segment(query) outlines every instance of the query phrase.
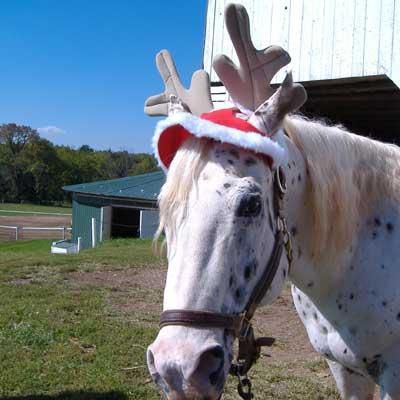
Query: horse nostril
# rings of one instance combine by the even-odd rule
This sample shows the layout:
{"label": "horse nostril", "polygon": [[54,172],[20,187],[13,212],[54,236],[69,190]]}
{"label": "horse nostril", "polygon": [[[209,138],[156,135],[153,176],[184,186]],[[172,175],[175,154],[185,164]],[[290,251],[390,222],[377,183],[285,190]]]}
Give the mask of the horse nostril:
{"label": "horse nostril", "polygon": [[155,365],[154,357],[153,353],[149,347],[147,350],[147,362],[148,368],[151,374],[157,373]]}
{"label": "horse nostril", "polygon": [[205,387],[209,385],[214,386],[218,391],[223,384],[223,377],[225,361],[225,355],[222,346],[216,345],[204,351],[199,355],[198,362],[195,369],[190,375],[190,379],[195,386],[201,386]]}

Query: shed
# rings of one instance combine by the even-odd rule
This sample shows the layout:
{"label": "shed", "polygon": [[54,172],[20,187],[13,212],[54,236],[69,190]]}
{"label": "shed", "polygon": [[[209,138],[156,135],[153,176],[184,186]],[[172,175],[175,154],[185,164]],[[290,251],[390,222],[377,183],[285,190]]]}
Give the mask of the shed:
{"label": "shed", "polygon": [[[342,123],[356,133],[370,136],[383,140],[399,143],[400,123],[400,37],[400,6],[397,0],[234,0],[245,6],[249,15],[252,39],[256,48],[263,48],[272,44],[281,46],[288,51],[293,61],[286,68],[292,69],[294,80],[302,82],[308,93],[308,100],[301,110],[304,114],[314,117],[323,117],[335,123]],[[237,62],[237,58],[224,23],[224,10],[227,0],[208,0],[205,41],[203,59],[204,69],[210,74],[211,80],[212,99],[217,109],[226,99],[226,91],[212,67],[212,60],[218,54],[225,54]],[[280,71],[272,82],[276,84],[282,81],[285,71]]]}
{"label": "shed", "polygon": [[[158,225],[157,197],[165,180],[165,174],[160,171],[151,173],[117,179],[78,184],[62,187],[67,191],[72,193],[72,242],[77,244],[79,236],[81,240],[81,248],[88,248],[92,246],[93,240],[97,243],[110,238],[122,237],[143,238],[153,237]],[[93,239],[92,231],[96,232]],[[92,225],[94,218],[94,228]]]}

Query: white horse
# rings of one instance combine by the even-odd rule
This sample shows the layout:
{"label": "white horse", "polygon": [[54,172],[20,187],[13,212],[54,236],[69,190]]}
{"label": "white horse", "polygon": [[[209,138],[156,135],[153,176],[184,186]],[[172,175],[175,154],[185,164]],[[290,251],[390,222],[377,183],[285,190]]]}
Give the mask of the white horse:
{"label": "white horse", "polygon": [[[284,86],[248,119],[255,125],[265,125],[275,141],[280,142],[286,153],[286,162],[280,165],[288,183],[282,211],[291,235],[293,257],[290,268],[286,256],[281,257],[275,274],[261,304],[267,304],[278,296],[286,279],[291,280],[294,303],[314,349],[326,358],[344,400],[372,400],[376,384],[380,387],[381,400],[400,399],[400,272],[398,264],[400,244],[400,148],[352,134],[340,127],[332,127],[297,116],[286,116],[287,112],[299,106],[298,100],[288,106],[284,104],[285,90]],[[265,156],[232,143],[223,143],[194,135],[181,142],[170,162],[166,183],[160,194],[160,232],[165,231],[169,266],[164,296],[164,310],[195,310],[208,312],[212,315],[241,315],[259,282],[264,276],[280,227],[275,203],[276,193],[274,166]],[[155,382],[169,399],[216,399],[220,397],[233,359],[234,331],[215,324],[202,326],[197,318],[186,324],[179,317],[177,323],[166,323],[147,351],[148,367]],[[288,89],[287,94],[295,98],[296,94]],[[287,88],[294,88],[290,81]]]}

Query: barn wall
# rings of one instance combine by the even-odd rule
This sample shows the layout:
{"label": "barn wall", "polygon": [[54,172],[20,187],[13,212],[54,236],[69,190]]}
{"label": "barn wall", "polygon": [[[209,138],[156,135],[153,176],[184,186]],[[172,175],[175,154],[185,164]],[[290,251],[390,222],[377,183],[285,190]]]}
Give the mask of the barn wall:
{"label": "barn wall", "polygon": [[[400,2],[396,0],[234,0],[245,6],[249,14],[253,41],[257,48],[263,48],[271,44],[280,45],[291,53],[292,61],[288,68],[292,68],[295,81],[306,81],[387,74],[400,88]],[[212,60],[217,54],[224,53],[237,62],[236,55],[224,24],[224,7],[232,0],[208,0],[206,33],[204,53],[204,69],[210,73],[212,82],[219,80],[212,68]],[[283,78],[283,71],[276,76],[275,82],[280,82]]]}
{"label": "barn wall", "polygon": [[72,240],[77,243],[78,237],[82,238],[81,244],[83,249],[91,247],[91,219],[96,218],[96,229],[97,243],[100,239],[101,211],[101,204],[95,199],[92,201],[84,200],[78,196],[74,196],[72,207],[73,207],[72,218],[73,223],[72,228]]}

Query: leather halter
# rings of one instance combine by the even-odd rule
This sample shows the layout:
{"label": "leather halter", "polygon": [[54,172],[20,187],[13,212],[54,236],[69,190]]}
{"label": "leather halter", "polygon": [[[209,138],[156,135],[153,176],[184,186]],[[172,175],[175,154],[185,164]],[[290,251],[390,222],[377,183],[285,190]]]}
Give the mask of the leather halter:
{"label": "leather halter", "polygon": [[[238,391],[242,398],[247,399],[252,398],[251,389],[251,384],[246,375],[248,371],[260,355],[261,346],[270,346],[274,342],[273,338],[260,337],[256,339],[250,322],[257,308],[269,289],[278,269],[283,251],[285,247],[290,269],[292,257],[291,239],[283,213],[283,201],[286,188],[285,175],[279,167],[274,172],[273,178],[274,190],[274,203],[276,223],[276,229],[274,246],[267,264],[261,277],[253,290],[247,303],[242,313],[238,315],[233,315],[201,310],[187,310],[183,309],[163,311],[160,318],[160,329],[166,326],[175,325],[202,328],[220,328],[229,330],[239,341],[238,354],[231,367],[230,373],[238,377],[239,381]],[[243,390],[246,385],[248,390]]]}

